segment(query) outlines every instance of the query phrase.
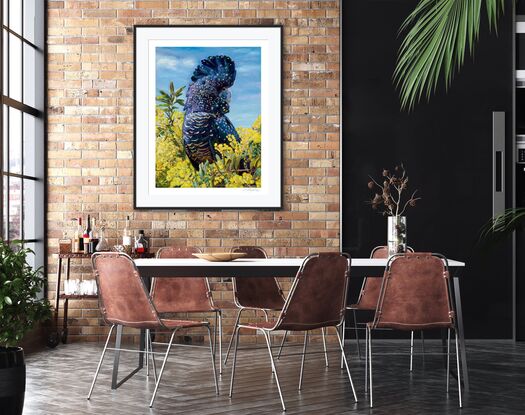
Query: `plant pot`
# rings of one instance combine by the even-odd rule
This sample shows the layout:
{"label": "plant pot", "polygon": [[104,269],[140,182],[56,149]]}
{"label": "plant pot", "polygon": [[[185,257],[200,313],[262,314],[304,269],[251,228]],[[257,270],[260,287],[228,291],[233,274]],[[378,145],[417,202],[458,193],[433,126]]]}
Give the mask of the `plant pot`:
{"label": "plant pot", "polygon": [[405,253],[407,248],[407,237],[406,216],[389,216],[388,219],[387,240],[388,246],[388,253],[389,257],[395,254],[400,253]]}
{"label": "plant pot", "polygon": [[19,347],[0,347],[0,412],[4,415],[21,415],[23,411],[25,391],[26,381],[26,369],[23,349]]}

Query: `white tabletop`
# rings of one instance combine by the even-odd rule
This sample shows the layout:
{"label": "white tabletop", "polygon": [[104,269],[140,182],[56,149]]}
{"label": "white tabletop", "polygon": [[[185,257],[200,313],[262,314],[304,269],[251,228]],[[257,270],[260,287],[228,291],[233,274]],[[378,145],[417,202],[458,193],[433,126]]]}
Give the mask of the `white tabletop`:
{"label": "white tabletop", "polygon": [[[303,262],[304,258],[279,258],[257,259],[241,259],[225,262],[211,262],[203,259],[183,258],[170,259],[166,258],[156,259],[135,259],[135,264],[143,276],[157,276],[168,277],[183,276],[187,277],[198,276],[234,277],[251,276],[257,277],[282,276],[294,276]],[[385,268],[388,259],[352,258],[351,269],[351,275],[365,275],[369,272],[378,272]],[[449,268],[464,268],[465,263],[454,260],[448,260]]]}

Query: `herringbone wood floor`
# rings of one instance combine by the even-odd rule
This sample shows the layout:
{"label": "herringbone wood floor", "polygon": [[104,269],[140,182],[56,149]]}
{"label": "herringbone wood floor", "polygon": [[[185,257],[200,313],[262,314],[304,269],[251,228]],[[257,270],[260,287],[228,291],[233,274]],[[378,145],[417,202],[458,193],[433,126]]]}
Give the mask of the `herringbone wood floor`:
{"label": "herringbone wood floor", "polygon": [[[273,414],[281,412],[277,389],[271,373],[267,352],[263,350],[239,350],[234,397],[229,400],[230,363],[219,381],[220,396],[215,395],[208,351],[204,349],[178,347],[173,350],[153,410],[147,407],[154,385],[153,378],[146,379],[144,369],[115,391],[110,390],[112,359],[112,351],[108,353],[91,400],[85,399],[101,350],[101,345],[83,344],[69,344],[28,356],[28,377],[25,414],[199,414]],[[370,411],[364,389],[364,362],[355,358],[355,349],[352,341],[347,341],[347,350],[359,401],[356,405],[353,401],[347,377],[339,368],[339,356],[333,351],[330,356],[330,367],[326,368],[321,354],[307,356],[304,382],[302,392],[297,391],[300,364],[300,356],[284,357],[276,364],[289,414],[484,414],[522,414],[525,410],[525,345],[499,341],[467,342],[471,387],[470,393],[464,395],[464,409],[460,411],[457,406],[457,384],[452,378],[449,396],[445,393],[445,375],[442,358],[438,356],[415,356],[413,373],[408,372],[408,357],[387,355],[374,357],[374,409]],[[407,351],[407,342],[375,341],[374,352],[390,350]],[[138,357],[122,353],[120,378],[132,370]],[[426,351],[438,351],[439,342],[427,341]],[[311,345],[311,351],[320,351],[319,344]],[[289,348],[287,353],[299,352],[301,348]]]}

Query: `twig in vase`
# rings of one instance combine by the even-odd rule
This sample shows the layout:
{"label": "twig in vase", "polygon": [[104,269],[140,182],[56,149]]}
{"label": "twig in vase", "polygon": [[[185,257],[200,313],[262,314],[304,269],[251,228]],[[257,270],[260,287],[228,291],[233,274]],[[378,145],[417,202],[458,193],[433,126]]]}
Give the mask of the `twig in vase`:
{"label": "twig in vase", "polygon": [[[421,200],[421,197],[416,197],[417,191],[416,189],[406,201],[403,197],[408,189],[408,178],[403,162],[399,165],[395,166],[393,175],[388,169],[383,169],[382,175],[383,179],[383,183],[381,184],[371,176],[369,176],[371,180],[367,183],[370,190],[376,190],[372,199],[368,201],[374,210],[378,210],[383,216],[399,216],[403,215],[408,207],[415,207],[418,200]],[[397,194],[393,197],[393,191]]]}

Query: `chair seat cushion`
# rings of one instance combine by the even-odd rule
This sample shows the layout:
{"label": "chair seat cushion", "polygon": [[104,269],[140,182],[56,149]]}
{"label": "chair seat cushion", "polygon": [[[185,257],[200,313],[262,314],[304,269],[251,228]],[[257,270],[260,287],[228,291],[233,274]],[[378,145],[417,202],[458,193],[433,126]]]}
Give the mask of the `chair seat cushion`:
{"label": "chair seat cushion", "polygon": [[[313,330],[326,327],[335,327],[339,325],[339,321],[325,321],[327,322],[311,323],[306,324],[298,323],[287,323],[285,322],[280,324],[277,330],[300,331],[306,331]],[[275,327],[277,321],[271,321],[267,322],[263,321],[264,322],[248,323],[240,324],[239,327],[256,330],[258,329],[271,330]]]}
{"label": "chair seat cushion", "polygon": [[446,328],[453,328],[454,326],[449,322],[435,322],[427,324],[408,324],[396,322],[390,322],[382,321],[374,327],[373,321],[366,324],[370,329],[377,329],[375,328],[384,329],[391,329],[405,331],[415,331],[431,329]]}
{"label": "chair seat cushion", "polygon": [[258,329],[262,329],[271,330],[274,326],[275,328],[276,321],[271,321],[267,322],[263,321],[265,322],[257,322],[241,324],[239,326],[242,328],[257,330]]}
{"label": "chair seat cushion", "polygon": [[234,304],[233,300],[216,300],[214,298],[213,302],[215,307],[216,308],[220,310],[229,309],[235,309],[238,307]]}
{"label": "chair seat cushion", "polygon": [[162,324],[168,328],[171,329],[180,328],[184,328],[199,327],[206,326],[210,323],[207,322],[195,321],[186,320],[170,319],[161,319]]}
{"label": "chair seat cushion", "polygon": [[375,311],[375,308],[372,308],[358,304],[352,304],[346,307],[347,310],[353,310],[370,311]]}

